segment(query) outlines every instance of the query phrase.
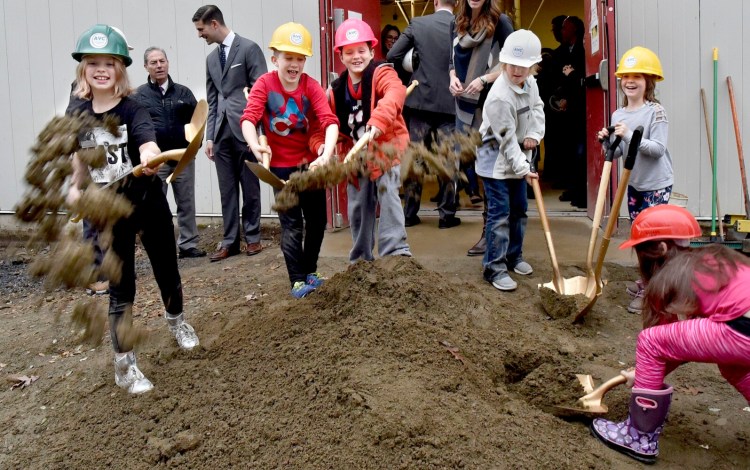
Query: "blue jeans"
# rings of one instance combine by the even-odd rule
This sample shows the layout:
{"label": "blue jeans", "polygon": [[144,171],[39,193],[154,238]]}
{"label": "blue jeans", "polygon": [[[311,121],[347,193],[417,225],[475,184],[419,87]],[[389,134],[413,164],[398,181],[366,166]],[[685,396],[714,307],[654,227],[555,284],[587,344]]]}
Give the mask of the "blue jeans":
{"label": "blue jeans", "polygon": [[488,208],[486,224],[486,233],[487,247],[483,259],[484,279],[490,282],[506,276],[509,270],[513,268],[522,260],[522,248],[527,222],[527,185],[525,179],[510,179],[502,180],[482,177]]}

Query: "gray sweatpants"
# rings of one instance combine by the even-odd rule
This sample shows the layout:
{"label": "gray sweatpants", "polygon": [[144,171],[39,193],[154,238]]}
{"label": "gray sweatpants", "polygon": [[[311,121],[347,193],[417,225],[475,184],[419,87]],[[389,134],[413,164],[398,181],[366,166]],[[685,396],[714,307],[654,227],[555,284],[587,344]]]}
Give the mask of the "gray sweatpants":
{"label": "gray sweatpants", "polygon": [[380,202],[380,217],[377,237],[379,257],[395,255],[412,256],[406,241],[407,236],[404,224],[405,220],[399,196],[400,180],[400,165],[396,165],[373,182],[367,177],[358,177],[359,189],[350,183],[347,187],[348,205],[348,213],[353,242],[349,258],[351,263],[361,259],[372,262],[375,243],[376,215],[376,205]]}

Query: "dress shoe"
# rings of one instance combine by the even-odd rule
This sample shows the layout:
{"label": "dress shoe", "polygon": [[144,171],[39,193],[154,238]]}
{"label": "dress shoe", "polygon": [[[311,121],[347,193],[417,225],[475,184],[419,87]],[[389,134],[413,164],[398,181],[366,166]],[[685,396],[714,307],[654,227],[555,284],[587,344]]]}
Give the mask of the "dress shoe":
{"label": "dress shoe", "polygon": [[197,258],[206,256],[207,252],[196,247],[192,247],[184,250],[179,250],[179,255],[178,255],[180,259],[187,258]]}
{"label": "dress shoe", "polygon": [[440,219],[439,222],[439,228],[442,229],[446,229],[451,228],[457,226],[461,224],[461,219],[454,216],[452,216],[444,219]]}
{"label": "dress shoe", "polygon": [[486,240],[484,232],[482,236],[476,244],[467,251],[467,256],[480,256],[485,254],[486,248]]}
{"label": "dress shoe", "polygon": [[405,220],[405,224],[404,222],[405,227],[409,227],[417,225],[421,223],[421,219],[417,216],[412,216],[414,217],[406,217]]}
{"label": "dress shoe", "polygon": [[483,199],[481,195],[475,194],[477,195],[470,195],[470,201],[473,205],[477,205],[483,202]]}
{"label": "dress shoe", "polygon": [[221,247],[220,249],[210,255],[210,260],[211,262],[220,261],[227,258],[231,255],[229,249],[225,247]]}
{"label": "dress shoe", "polygon": [[573,196],[571,192],[567,190],[566,190],[562,192],[558,199],[563,202],[572,200]]}
{"label": "dress shoe", "polygon": [[258,254],[262,251],[262,246],[260,242],[256,242],[252,243],[248,243],[246,247],[246,255],[248,256],[252,256]]}

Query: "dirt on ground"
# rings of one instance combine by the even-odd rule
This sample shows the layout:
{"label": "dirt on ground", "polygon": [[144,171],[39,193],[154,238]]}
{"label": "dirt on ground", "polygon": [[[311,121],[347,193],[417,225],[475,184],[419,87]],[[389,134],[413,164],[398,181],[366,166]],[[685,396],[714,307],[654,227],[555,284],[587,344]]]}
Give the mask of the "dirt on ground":
{"label": "dirt on ground", "polygon": [[[42,282],[28,277],[26,267],[36,254],[25,249],[25,235],[4,234],[0,250],[0,377],[7,378],[0,393],[0,468],[420,468],[604,469],[641,467],[636,462],[601,445],[588,431],[589,415],[562,416],[556,405],[571,406],[583,392],[574,374],[593,374],[598,384],[632,365],[640,318],[625,311],[629,299],[623,284],[637,277],[634,268],[605,263],[606,287],[582,325],[572,325],[569,318],[552,318],[543,311],[537,284],[552,278],[544,250],[526,254],[536,269],[513,293],[500,293],[481,280],[480,260],[459,254],[424,259],[396,257],[349,265],[345,255],[320,259],[319,270],[330,279],[320,288],[302,301],[291,298],[276,225],[264,223],[263,253],[250,258],[242,254],[215,264],[203,259],[179,260],[188,318],[200,337],[201,345],[190,352],[181,351],[168,333],[158,292],[145,253],[137,251],[138,293],[134,311],[135,322],[152,333],[138,351],[139,367],[155,385],[155,390],[135,397],[114,385],[111,344],[108,337],[97,347],[81,342],[81,332],[69,322],[74,308],[87,300],[106,305],[107,296],[89,297],[79,289],[45,292]],[[687,364],[667,378],[676,390],[657,466],[665,468],[749,468],[749,406],[711,365]],[[628,390],[619,386],[605,397],[611,419],[623,419],[627,412]],[[221,238],[221,227],[203,228],[200,246],[210,252]],[[566,266],[564,276],[580,275],[581,266]]]}

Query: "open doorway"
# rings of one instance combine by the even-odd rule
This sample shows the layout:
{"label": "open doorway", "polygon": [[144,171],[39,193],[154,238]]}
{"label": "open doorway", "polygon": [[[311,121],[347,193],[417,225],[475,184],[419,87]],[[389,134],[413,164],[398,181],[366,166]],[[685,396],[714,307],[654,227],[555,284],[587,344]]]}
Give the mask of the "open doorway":
{"label": "open doorway", "polygon": [[[503,11],[513,19],[515,29],[530,29],[539,37],[546,53],[542,71],[537,77],[541,95],[544,99],[549,131],[541,146],[542,159],[540,166],[542,187],[547,210],[556,215],[586,216],[589,212],[589,187],[596,188],[598,180],[588,184],[586,124],[587,120],[585,79],[587,75],[584,54],[584,34],[587,30],[586,23],[586,0],[525,0],[521,1],[505,0],[499,2]],[[381,1],[381,28],[394,27],[401,31],[405,29],[412,15],[419,16],[434,12],[432,0],[416,1]],[[483,205],[471,204],[470,197],[460,192],[461,210],[481,210]],[[438,189],[432,189],[428,180],[425,195],[434,195]],[[576,69],[568,76],[564,76],[562,70],[565,65],[569,69]],[[564,36],[562,29],[564,19],[568,26]]]}

